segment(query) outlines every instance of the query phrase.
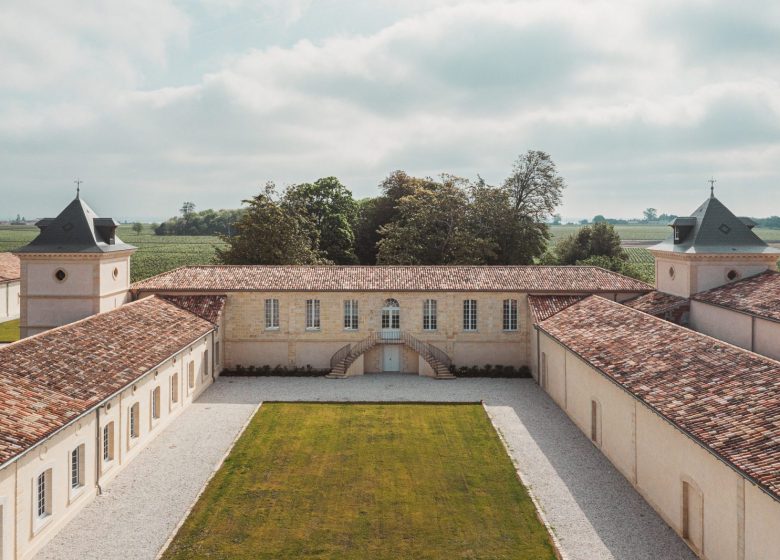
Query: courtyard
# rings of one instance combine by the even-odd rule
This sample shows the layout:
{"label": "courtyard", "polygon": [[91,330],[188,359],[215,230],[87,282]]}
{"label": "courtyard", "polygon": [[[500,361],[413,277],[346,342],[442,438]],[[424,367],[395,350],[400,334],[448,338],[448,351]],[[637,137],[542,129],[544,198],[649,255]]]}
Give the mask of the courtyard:
{"label": "courtyard", "polygon": [[[225,455],[262,402],[274,401],[339,402],[484,402],[489,419],[505,441],[526,485],[539,503],[565,558],[589,560],[692,559],[696,557],[532,380],[488,379],[463,379],[440,381],[408,375],[368,375],[343,381],[318,378],[222,378],[165,430],[90,504],[39,554],[37,558],[154,558],[174,534]],[[103,523],[105,519],[122,519],[121,523]],[[522,558],[518,554],[494,557]],[[193,519],[197,518],[199,506],[195,506]],[[210,525],[201,529],[207,537]],[[344,484],[345,495],[353,490]]]}
{"label": "courtyard", "polygon": [[481,404],[350,404],[264,403],[164,554],[165,559],[212,558],[331,558],[335,559],[454,558],[516,558],[520,560],[554,560],[555,556],[547,531],[537,518],[534,507]]}

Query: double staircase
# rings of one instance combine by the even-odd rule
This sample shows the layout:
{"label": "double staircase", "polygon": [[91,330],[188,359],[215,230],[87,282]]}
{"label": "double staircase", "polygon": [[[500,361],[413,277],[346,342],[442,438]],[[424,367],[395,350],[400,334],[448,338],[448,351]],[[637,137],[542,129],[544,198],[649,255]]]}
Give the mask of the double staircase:
{"label": "double staircase", "polygon": [[347,371],[355,360],[370,349],[379,344],[401,344],[407,346],[423,357],[433,370],[436,379],[451,379],[455,377],[450,371],[451,361],[448,355],[440,349],[430,344],[424,342],[405,332],[398,331],[390,332],[373,332],[368,337],[353,345],[347,344],[335,353],[331,359],[331,370],[327,378],[343,378],[347,376]]}

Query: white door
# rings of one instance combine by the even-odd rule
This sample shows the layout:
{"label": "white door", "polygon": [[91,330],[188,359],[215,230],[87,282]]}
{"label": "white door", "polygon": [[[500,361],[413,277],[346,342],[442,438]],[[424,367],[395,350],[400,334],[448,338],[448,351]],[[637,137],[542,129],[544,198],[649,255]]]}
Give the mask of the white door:
{"label": "white door", "polygon": [[388,372],[400,372],[400,345],[389,344],[383,346],[383,371]]}

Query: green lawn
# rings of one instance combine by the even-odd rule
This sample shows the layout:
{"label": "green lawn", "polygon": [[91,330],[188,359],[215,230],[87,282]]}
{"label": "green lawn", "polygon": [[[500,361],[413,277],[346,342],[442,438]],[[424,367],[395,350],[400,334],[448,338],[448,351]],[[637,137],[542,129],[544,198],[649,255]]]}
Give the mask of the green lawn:
{"label": "green lawn", "polygon": [[5,343],[18,341],[20,336],[19,325],[19,319],[7,322],[0,323],[0,343]]}
{"label": "green lawn", "polygon": [[488,559],[551,560],[555,558],[549,537],[481,405],[345,404],[266,403],[262,406],[164,554],[163,559],[394,559]]}

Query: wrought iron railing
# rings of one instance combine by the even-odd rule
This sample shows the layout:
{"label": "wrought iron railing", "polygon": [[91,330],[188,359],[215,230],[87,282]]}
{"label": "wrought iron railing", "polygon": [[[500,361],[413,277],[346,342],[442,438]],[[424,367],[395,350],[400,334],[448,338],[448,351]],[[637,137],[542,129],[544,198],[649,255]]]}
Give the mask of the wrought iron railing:
{"label": "wrought iron railing", "polygon": [[336,352],[331,359],[331,370],[336,369],[339,365],[345,372],[358,357],[377,344],[405,344],[420,355],[433,366],[435,362],[448,369],[452,363],[450,357],[442,350],[430,344],[420,340],[408,333],[400,331],[379,331],[372,333],[356,344],[347,344]]}

